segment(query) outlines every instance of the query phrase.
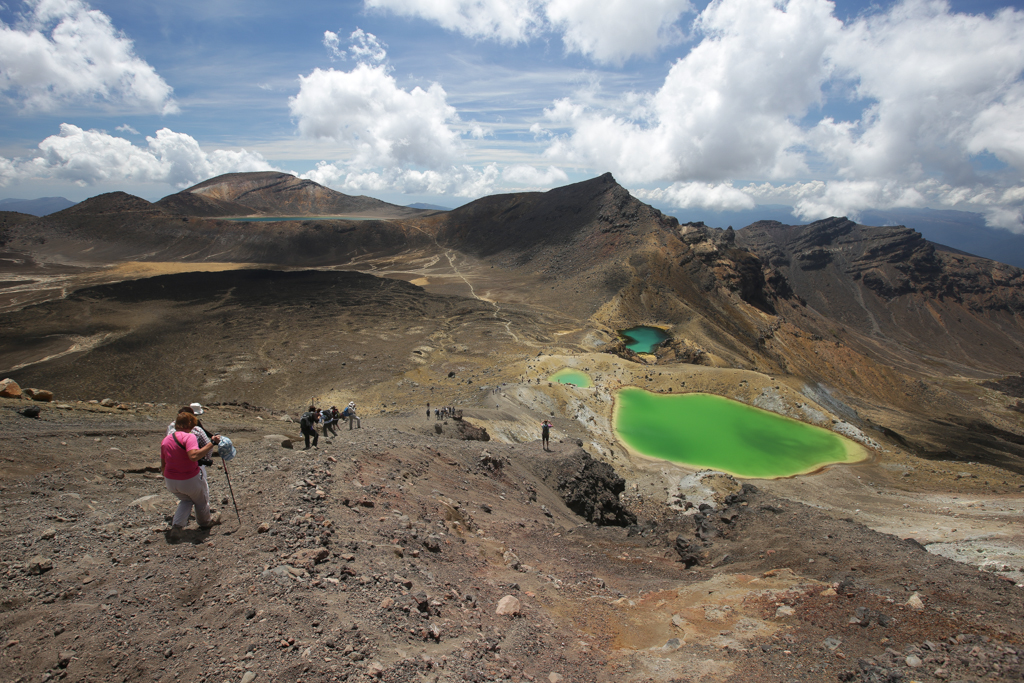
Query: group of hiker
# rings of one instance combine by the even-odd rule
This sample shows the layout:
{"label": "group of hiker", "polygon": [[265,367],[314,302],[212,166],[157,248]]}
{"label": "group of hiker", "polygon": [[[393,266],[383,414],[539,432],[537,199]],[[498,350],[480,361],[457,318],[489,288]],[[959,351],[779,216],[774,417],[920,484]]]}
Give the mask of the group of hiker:
{"label": "group of hiker", "polygon": [[322,427],[322,433],[325,438],[329,435],[337,436],[336,424],[348,420],[350,431],[354,426],[361,429],[361,420],[357,414],[355,401],[348,404],[340,413],[335,405],[330,408],[318,409],[312,404],[300,419],[300,428],[305,440],[305,450],[310,449],[310,442],[312,438],[312,446],[317,449],[319,436],[317,429],[318,424]]}
{"label": "group of hiker", "polygon": [[[225,461],[234,455],[234,448],[229,439],[218,434],[213,434],[204,428],[198,416],[204,414],[200,403],[193,403],[180,409],[176,418],[168,427],[166,436],[161,443],[161,470],[167,489],[180,500],[173,516],[171,534],[180,533],[187,525],[194,508],[196,520],[203,531],[221,522],[221,515],[211,511],[206,467],[213,464],[211,456],[216,447]],[[336,423],[348,420],[350,431],[353,427],[361,428],[361,421],[356,411],[356,405],[353,400],[341,412],[335,407],[319,409],[312,404],[300,419],[300,428],[305,440],[305,450],[318,445],[317,425],[321,426],[323,435],[337,435]],[[457,415],[454,406],[434,407],[433,413],[436,420],[446,419]],[[549,450],[550,431],[553,426],[549,420],[542,422],[542,446],[545,451]],[[427,418],[431,416],[431,407],[427,404]]]}
{"label": "group of hiker", "polygon": [[[434,407],[434,414],[435,420],[439,421],[443,419],[453,418],[457,415],[454,406],[447,406],[445,407]],[[430,418],[430,408],[428,403],[427,410],[427,417]]]}

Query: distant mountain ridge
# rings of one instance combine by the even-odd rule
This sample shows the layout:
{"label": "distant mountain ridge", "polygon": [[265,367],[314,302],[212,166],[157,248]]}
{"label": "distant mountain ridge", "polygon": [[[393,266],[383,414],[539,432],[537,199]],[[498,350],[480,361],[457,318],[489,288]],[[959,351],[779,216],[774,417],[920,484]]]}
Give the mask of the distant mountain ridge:
{"label": "distant mountain ridge", "polygon": [[451,207],[448,207],[427,203],[418,202],[420,203],[416,203],[405,205],[409,208],[437,211],[448,211],[452,210]]}
{"label": "distant mountain ridge", "polygon": [[73,206],[75,203],[63,197],[44,197],[35,199],[0,199],[0,211],[12,211],[31,215],[39,217],[51,214]]}
{"label": "distant mountain ridge", "polygon": [[[1024,235],[987,225],[984,215],[974,212],[920,208],[894,208],[890,209],[870,209],[859,212],[856,221],[862,224],[876,226],[904,226],[916,230],[931,242],[1024,269]],[[774,220],[786,225],[797,225],[805,222],[793,214],[793,206],[769,204],[736,211],[711,211],[698,209],[666,210],[668,214],[676,216],[681,222],[700,221],[713,226],[732,226],[736,229],[766,220]]]}
{"label": "distant mountain ridge", "polygon": [[[550,292],[550,306],[615,330],[635,320],[661,321],[713,355],[716,363],[734,367],[764,367],[766,357],[779,368],[796,362],[790,350],[766,356],[773,331],[782,319],[817,338],[849,338],[860,354],[903,367],[914,367],[925,356],[944,364],[1017,371],[1022,357],[1019,320],[1024,319],[1024,270],[936,246],[906,227],[867,227],[839,217],[802,226],[766,221],[736,231],[680,222],[632,196],[608,174],[548,191],[487,196],[447,212],[421,211],[366,198],[354,198],[283,173],[245,173],[220,176],[154,203],[122,192],[103,194],[44,218],[10,220],[2,233],[7,248],[44,260],[87,265],[131,260],[199,262],[209,260],[301,267],[342,266],[356,259],[414,253],[478,259],[494,268],[494,278],[513,277]],[[309,211],[327,215],[382,214],[381,220],[356,221],[309,219],[260,223],[224,221],[221,216],[257,213],[292,217]],[[816,361],[810,355],[801,361],[808,377],[815,376]]]}
{"label": "distant mountain ridge", "polygon": [[[889,362],[906,367],[921,361],[924,354],[956,364],[1014,369],[1024,353],[1019,320],[1024,313],[1024,269],[941,247],[924,239],[920,233],[902,226],[869,227],[843,218],[831,218],[804,225],[786,225],[773,220],[755,223],[736,233],[736,244],[757,254],[767,269],[779,271],[801,305],[787,301],[791,317],[801,316],[800,326],[823,336],[834,336],[837,323],[859,340],[865,353],[880,354]],[[895,343],[879,345],[880,339]],[[822,317],[807,315],[807,309]]]}
{"label": "distant mountain ridge", "polygon": [[[226,173],[160,200],[164,207],[188,207],[193,212],[205,207],[216,213],[202,215],[224,215],[235,206],[246,207],[242,215],[256,213],[271,215],[302,216],[353,215],[387,218],[405,218],[425,214],[423,210],[399,206],[366,196],[350,196],[305,179],[281,172]],[[206,200],[205,204],[195,198]]]}

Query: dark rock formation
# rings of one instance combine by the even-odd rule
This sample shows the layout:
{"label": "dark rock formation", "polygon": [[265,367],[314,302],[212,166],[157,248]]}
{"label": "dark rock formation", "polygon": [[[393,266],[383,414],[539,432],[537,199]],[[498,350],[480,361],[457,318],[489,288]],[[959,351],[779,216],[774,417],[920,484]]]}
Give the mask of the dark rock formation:
{"label": "dark rock formation", "polygon": [[983,382],[981,386],[996,390],[1013,397],[1018,398],[1024,398],[1024,372],[1016,376],[1008,376],[1000,380]]}
{"label": "dark rock formation", "polygon": [[454,422],[459,434],[459,438],[463,440],[485,441],[490,441],[490,436],[485,428],[472,424],[464,420],[460,419]]}
{"label": "dark rock formation", "polygon": [[556,490],[570,509],[591,523],[601,526],[630,526],[636,524],[636,516],[624,507],[618,496],[625,491],[625,482],[610,465],[596,460],[579,448],[567,456],[539,458],[530,462],[549,486]]}
{"label": "dark rock formation", "polygon": [[704,555],[704,549],[702,545],[692,542],[681,535],[676,538],[674,545],[674,549],[679,556],[684,568],[688,568],[700,565],[705,562]]}

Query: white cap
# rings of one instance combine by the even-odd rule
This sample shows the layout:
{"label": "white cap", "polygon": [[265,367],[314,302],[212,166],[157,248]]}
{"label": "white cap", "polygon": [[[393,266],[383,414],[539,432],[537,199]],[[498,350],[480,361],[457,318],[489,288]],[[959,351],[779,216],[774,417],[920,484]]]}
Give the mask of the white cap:
{"label": "white cap", "polygon": [[349,407],[355,407],[355,402],[353,401],[348,404]]}
{"label": "white cap", "polygon": [[191,407],[195,415],[203,415],[203,409],[200,403],[196,402],[190,404],[190,408]]}

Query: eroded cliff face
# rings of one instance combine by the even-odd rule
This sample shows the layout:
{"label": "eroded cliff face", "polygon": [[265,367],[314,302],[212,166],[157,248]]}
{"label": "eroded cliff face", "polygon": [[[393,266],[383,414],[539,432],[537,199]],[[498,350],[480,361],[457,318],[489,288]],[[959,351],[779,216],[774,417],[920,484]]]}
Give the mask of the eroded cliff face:
{"label": "eroded cliff face", "polygon": [[786,318],[803,329],[828,337],[844,336],[866,353],[903,367],[918,368],[922,361],[991,372],[1017,369],[1024,360],[1024,270],[946,249],[924,240],[919,233],[903,227],[865,227],[843,218],[831,218],[804,226],[788,226],[775,222],[758,222],[738,232],[738,244],[761,256],[767,273],[781,273],[795,296],[775,298]]}

